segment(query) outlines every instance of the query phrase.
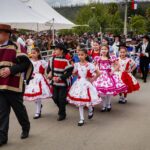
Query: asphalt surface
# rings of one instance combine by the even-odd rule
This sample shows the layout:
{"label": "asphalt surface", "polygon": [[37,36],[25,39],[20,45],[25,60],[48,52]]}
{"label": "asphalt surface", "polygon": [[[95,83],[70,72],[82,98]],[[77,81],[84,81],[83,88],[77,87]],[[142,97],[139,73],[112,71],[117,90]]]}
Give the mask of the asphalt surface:
{"label": "asphalt surface", "polygon": [[[10,120],[9,140],[7,145],[0,147],[0,149],[5,150],[150,150],[150,80],[145,84],[140,80],[141,87],[140,91],[129,95],[127,105],[122,105],[118,104],[118,97],[113,97],[113,108],[112,112],[108,113],[100,113],[100,106],[96,106],[94,118],[91,120],[86,119],[86,124],[82,127],[78,127],[77,125],[79,118],[78,110],[76,107],[68,105],[67,108],[67,120],[60,122],[57,121],[57,108],[54,104],[52,100],[47,100],[43,102],[42,118],[38,120],[33,120],[33,118],[35,107],[34,103],[25,102],[29,115],[31,123],[31,128],[30,137],[25,140],[20,140],[21,129],[13,112],[11,113]],[[85,114],[87,117],[87,110]]]}

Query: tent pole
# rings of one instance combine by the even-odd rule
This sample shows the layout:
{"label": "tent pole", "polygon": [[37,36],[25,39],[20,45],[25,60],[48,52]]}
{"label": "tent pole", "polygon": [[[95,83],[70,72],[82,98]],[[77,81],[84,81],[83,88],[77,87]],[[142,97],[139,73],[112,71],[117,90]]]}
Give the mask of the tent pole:
{"label": "tent pole", "polygon": [[39,32],[39,27],[37,22],[37,32]]}
{"label": "tent pole", "polygon": [[54,17],[53,20],[53,26],[52,30],[53,42],[53,47],[55,44],[55,37],[54,24]]}

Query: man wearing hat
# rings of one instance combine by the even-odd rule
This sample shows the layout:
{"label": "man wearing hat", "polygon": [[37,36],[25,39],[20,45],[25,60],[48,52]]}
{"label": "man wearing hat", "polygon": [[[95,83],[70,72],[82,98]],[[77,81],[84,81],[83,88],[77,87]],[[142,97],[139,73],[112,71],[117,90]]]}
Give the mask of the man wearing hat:
{"label": "man wearing hat", "polygon": [[149,70],[150,56],[150,40],[148,36],[146,34],[143,38],[143,42],[139,45],[137,47],[137,51],[141,52],[140,53],[140,67],[142,74],[142,78],[145,83],[146,83]]}
{"label": "man wearing hat", "polygon": [[[24,81],[25,79],[28,84],[30,77],[32,73],[32,65],[25,52],[25,49],[21,45],[13,43],[10,39],[11,33],[12,33],[11,26],[4,24],[0,24],[0,146],[1,146],[7,143],[8,139],[9,121],[9,117],[11,108],[13,109],[18,120],[22,128],[21,140],[22,139],[27,138],[29,134],[30,126],[30,124],[25,106],[23,104],[23,95],[24,85]],[[24,77],[23,75],[22,73],[24,73]]]}
{"label": "man wearing hat", "polygon": [[58,107],[59,111],[58,112],[59,118],[58,116],[58,121],[60,121],[65,120],[66,116],[66,100],[68,85],[69,77],[71,77],[73,69],[73,67],[65,57],[65,55],[68,51],[62,43],[58,43],[55,47],[54,55],[56,56],[51,59],[50,60],[48,68],[49,78],[52,79],[53,93],[53,98],[54,102]]}

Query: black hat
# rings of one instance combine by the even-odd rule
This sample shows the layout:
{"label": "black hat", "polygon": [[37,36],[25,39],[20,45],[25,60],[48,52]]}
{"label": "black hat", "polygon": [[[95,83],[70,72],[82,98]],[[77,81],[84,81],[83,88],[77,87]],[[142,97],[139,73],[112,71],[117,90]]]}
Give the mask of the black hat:
{"label": "black hat", "polygon": [[121,36],[119,35],[114,35],[114,38],[119,37],[117,38],[121,39]]}
{"label": "black hat", "polygon": [[65,45],[61,43],[57,43],[54,47],[56,49],[57,48],[61,50],[63,50],[64,53],[68,53],[70,51],[68,50],[67,49]]}
{"label": "black hat", "polygon": [[150,41],[150,37],[148,35],[144,35],[146,36],[141,37],[147,39],[149,41]]}

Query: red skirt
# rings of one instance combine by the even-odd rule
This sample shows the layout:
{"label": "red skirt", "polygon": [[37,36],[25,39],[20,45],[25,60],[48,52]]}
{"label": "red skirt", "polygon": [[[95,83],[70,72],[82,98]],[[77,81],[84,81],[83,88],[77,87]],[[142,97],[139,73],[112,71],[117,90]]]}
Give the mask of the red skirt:
{"label": "red skirt", "polygon": [[122,81],[126,84],[127,88],[128,86],[127,93],[133,93],[131,92],[136,91],[140,89],[140,86],[138,82],[135,84],[134,83],[131,77],[127,72],[123,72],[121,77]]}

